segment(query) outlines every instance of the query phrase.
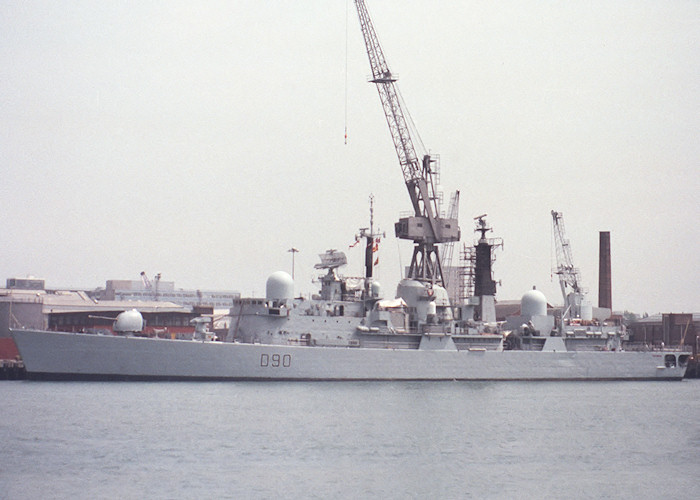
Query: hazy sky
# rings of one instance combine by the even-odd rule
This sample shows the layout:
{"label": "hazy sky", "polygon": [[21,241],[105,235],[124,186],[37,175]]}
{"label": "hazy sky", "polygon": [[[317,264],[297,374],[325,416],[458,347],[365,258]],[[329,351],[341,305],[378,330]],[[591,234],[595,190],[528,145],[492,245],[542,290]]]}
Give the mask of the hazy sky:
{"label": "hazy sky", "polygon": [[[317,255],[330,247],[347,251],[350,262],[344,274],[361,274],[361,250],[348,248],[359,228],[368,225],[370,192],[375,195],[375,223],[387,233],[380,255],[379,276],[389,296],[411,254],[411,245],[393,238],[393,223],[410,203],[370,72],[354,6],[344,0],[180,2],[162,1],[62,1],[0,2],[0,135],[1,279],[30,274],[46,279],[48,287],[99,287],[108,279],[138,279],[142,270],[182,287],[264,293],[266,276],[279,269],[291,271],[290,247],[296,247],[297,290],[311,292]],[[445,201],[452,190],[461,189],[462,241],[473,242],[473,217],[483,213],[505,244],[494,267],[500,299],[516,299],[535,284],[554,303],[561,302],[556,282],[550,210],[562,211],[574,258],[593,301],[597,303],[598,231],[611,231],[614,308],[642,313],[700,311],[700,3],[696,1],[512,1],[368,0],[374,23],[406,104],[429,151],[440,154]],[[348,145],[343,139],[347,114]]]}

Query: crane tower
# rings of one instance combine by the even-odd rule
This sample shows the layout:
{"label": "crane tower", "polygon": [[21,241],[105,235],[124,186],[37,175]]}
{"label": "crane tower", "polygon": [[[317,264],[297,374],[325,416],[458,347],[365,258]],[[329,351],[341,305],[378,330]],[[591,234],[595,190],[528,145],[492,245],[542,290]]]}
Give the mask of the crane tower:
{"label": "crane tower", "polygon": [[562,315],[562,319],[580,318],[581,314],[581,306],[584,295],[584,291],[581,285],[581,279],[579,270],[574,266],[571,248],[569,241],[565,236],[565,230],[563,220],[563,213],[552,210],[551,213],[553,220],[553,234],[556,250],[556,258],[557,266],[555,272],[559,277],[560,286],[565,305],[565,309]]}
{"label": "crane tower", "polygon": [[436,169],[435,171],[436,158],[428,154],[418,155],[410,130],[410,119],[404,111],[396,85],[396,78],[390,70],[367,9],[364,0],[355,0],[356,7],[372,73],[371,82],[376,85],[413,208],[413,216],[401,217],[395,225],[395,233],[398,238],[412,240],[415,244],[407,278],[426,283],[444,285],[444,278],[437,244],[458,241],[460,237],[460,231],[456,214],[447,218],[441,217],[439,204],[441,195],[437,190]]}

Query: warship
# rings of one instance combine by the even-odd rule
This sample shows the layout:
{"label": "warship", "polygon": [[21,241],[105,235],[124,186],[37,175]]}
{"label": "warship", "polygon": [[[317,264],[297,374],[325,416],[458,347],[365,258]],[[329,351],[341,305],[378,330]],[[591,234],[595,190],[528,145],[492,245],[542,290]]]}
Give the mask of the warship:
{"label": "warship", "polygon": [[345,277],[338,270],[348,262],[344,251],[326,250],[316,267],[321,274],[319,293],[307,298],[295,296],[292,276],[280,270],[267,278],[265,297],[236,299],[230,312],[231,322],[227,333],[220,340],[208,330],[209,317],[195,318],[192,340],[142,337],[143,319],[137,310],[124,311],[116,318],[113,334],[59,332],[24,329],[11,330],[30,380],[52,380],[459,380],[482,381],[511,380],[682,380],[691,354],[677,349],[624,345],[625,329],[596,321],[571,321],[563,328],[548,311],[543,293],[532,289],[522,296],[519,315],[495,322],[494,297],[495,284],[491,277],[491,244],[482,236],[474,248],[481,248],[474,275],[481,276],[483,295],[475,295],[458,307],[452,306],[446,288],[436,283],[430,286],[409,277],[400,281],[395,298],[384,298],[381,285],[372,276],[377,235],[365,231],[365,276]]}
{"label": "warship", "polygon": [[390,298],[374,277],[375,253],[381,236],[375,232],[370,208],[370,227],[361,229],[355,240],[365,245],[363,277],[344,277],[338,270],[348,262],[344,251],[326,250],[316,267],[322,274],[318,293],[310,297],[295,297],[293,278],[284,272],[273,273],[267,280],[265,297],[236,299],[232,302],[230,328],[222,340],[208,332],[206,318],[197,319],[192,340],[150,338],[139,335],[144,323],[138,311],[126,311],[117,318],[114,335],[16,329],[11,331],[30,379],[190,380],[680,380],[684,375],[690,354],[677,350],[644,348],[636,350],[624,345],[624,329],[590,318],[561,318],[559,326],[547,311],[546,298],[536,289],[523,294],[519,315],[497,322],[495,307],[496,284],[492,277],[492,250],[496,243],[488,237],[485,216],[476,217],[480,237],[472,252],[473,293],[463,301],[453,301],[447,291],[443,262],[461,235],[458,220],[459,191],[453,195],[447,216],[442,215],[437,156],[417,151],[422,144],[398,93],[395,75],[390,71],[364,1],[354,0],[372,72],[371,82],[376,85],[412,206],[412,215],[402,216],[394,226],[396,238],[413,241],[413,253],[408,271]]}
{"label": "warship", "polygon": [[[232,309],[232,324],[226,339],[218,340],[206,331],[206,322],[199,323],[192,340],[151,338],[115,328],[115,335],[13,329],[12,334],[25,366],[28,378],[38,380],[475,380],[679,380],[683,378],[690,354],[669,348],[636,350],[622,348],[619,332],[586,331],[557,337],[555,330],[544,335],[530,327],[505,333],[487,324],[449,318],[445,289],[437,286],[429,290],[414,280],[403,280],[399,286],[402,295],[395,299],[381,299],[380,287],[372,282],[368,295],[358,290],[356,280],[345,280],[329,268],[319,297],[308,299],[293,297],[291,276],[283,272],[275,273],[267,280],[267,297],[242,299]],[[523,295],[522,305],[526,313],[534,313],[542,304],[538,296]],[[529,325],[548,320],[547,316],[532,314]],[[118,318],[118,322],[129,316],[140,317],[137,311],[127,311]]]}

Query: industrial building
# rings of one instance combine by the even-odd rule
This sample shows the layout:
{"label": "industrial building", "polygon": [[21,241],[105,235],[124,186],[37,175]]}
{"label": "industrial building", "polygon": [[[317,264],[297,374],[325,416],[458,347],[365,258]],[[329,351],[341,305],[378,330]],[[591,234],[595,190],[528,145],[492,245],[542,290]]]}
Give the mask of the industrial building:
{"label": "industrial building", "polygon": [[693,353],[686,372],[686,378],[700,378],[700,365],[698,355],[700,348],[700,313],[664,313],[645,317],[629,325],[628,330],[630,342],[656,347],[664,346],[669,347],[680,346],[691,347]]}
{"label": "industrial building", "polygon": [[[214,318],[214,302],[212,295],[221,295],[217,299],[226,304],[220,316],[228,313],[234,292],[207,292],[208,294],[171,289],[156,300],[145,295],[136,295],[137,289],[132,290],[131,300],[124,300],[121,294],[115,293],[116,299],[97,299],[95,292],[76,290],[45,290],[44,280],[29,278],[7,278],[6,288],[0,288],[0,359],[16,359],[18,353],[10,334],[9,328],[26,328],[75,332],[111,333],[113,321],[120,312],[137,308],[144,317],[144,335],[174,338],[190,338],[195,328],[189,321],[203,315],[213,316],[214,328],[225,329],[228,323],[218,317]],[[194,295],[196,304],[188,300],[171,301],[166,298],[187,299],[184,294]],[[107,282],[121,284],[123,282]]]}
{"label": "industrial building", "polygon": [[628,326],[630,341],[655,346],[676,346],[680,345],[693,346],[693,356],[697,357],[700,340],[700,313],[664,313],[646,317],[634,322]]}
{"label": "industrial building", "polygon": [[210,306],[216,308],[231,308],[234,299],[240,299],[240,293],[235,291],[217,291],[176,289],[174,281],[162,281],[158,275],[151,281],[142,274],[142,280],[107,280],[104,289],[97,289],[89,294],[98,300],[170,302],[185,306]]}

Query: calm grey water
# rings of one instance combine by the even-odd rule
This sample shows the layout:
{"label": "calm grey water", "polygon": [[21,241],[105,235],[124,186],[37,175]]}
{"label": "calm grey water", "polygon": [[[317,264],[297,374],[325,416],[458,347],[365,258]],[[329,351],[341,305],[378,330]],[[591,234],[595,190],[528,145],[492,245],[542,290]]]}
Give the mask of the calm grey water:
{"label": "calm grey water", "polygon": [[0,498],[402,498],[693,498],[700,492],[700,379],[680,382],[425,383],[58,383],[19,381],[0,382]]}

